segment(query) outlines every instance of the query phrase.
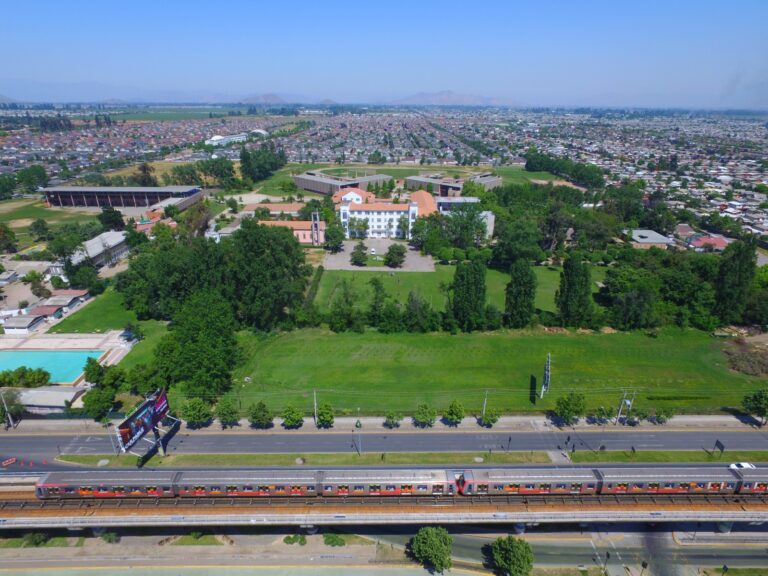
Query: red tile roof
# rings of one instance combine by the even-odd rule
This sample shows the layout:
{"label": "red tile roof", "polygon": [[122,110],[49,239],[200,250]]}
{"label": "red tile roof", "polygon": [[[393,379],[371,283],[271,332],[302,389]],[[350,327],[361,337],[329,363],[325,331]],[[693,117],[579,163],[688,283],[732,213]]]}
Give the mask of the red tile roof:
{"label": "red tile roof", "polygon": [[418,217],[425,216],[437,212],[437,207],[436,202],[432,194],[424,190],[418,190],[410,194],[410,199],[418,205]]}

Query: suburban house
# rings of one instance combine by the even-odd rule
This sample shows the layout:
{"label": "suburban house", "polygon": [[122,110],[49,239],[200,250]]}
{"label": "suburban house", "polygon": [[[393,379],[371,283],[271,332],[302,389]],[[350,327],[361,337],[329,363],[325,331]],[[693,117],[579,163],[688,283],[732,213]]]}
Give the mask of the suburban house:
{"label": "suburban house", "polygon": [[258,224],[273,227],[282,227],[290,229],[295,237],[300,243],[315,246],[322,246],[325,242],[325,221],[318,221],[315,229],[313,230],[313,221],[300,221],[294,220],[292,221],[260,221]]}
{"label": "suburban house", "polygon": [[729,243],[727,239],[721,236],[717,236],[704,234],[698,234],[689,239],[687,246],[697,252],[715,251],[719,252],[725,250]]}
{"label": "suburban house", "polygon": [[29,334],[41,326],[45,321],[45,316],[33,314],[22,314],[20,315],[6,318],[3,326],[5,334],[10,335],[25,335]]}
{"label": "suburban house", "polygon": [[654,247],[659,249],[666,250],[672,242],[670,239],[652,230],[638,229],[632,230],[625,230],[624,233],[626,236],[631,238],[631,244],[633,248],[640,249],[649,249]]}

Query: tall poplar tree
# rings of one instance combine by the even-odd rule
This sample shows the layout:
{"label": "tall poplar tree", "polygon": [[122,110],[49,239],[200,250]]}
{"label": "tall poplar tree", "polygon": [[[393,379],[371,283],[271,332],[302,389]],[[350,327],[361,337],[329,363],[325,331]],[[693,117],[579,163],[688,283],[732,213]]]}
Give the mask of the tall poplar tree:
{"label": "tall poplar tree", "polygon": [[564,326],[575,327],[586,327],[592,319],[593,307],[591,289],[591,276],[589,267],[582,261],[579,253],[571,253],[565,261],[561,275],[559,288],[556,294],[556,303],[561,320]]}
{"label": "tall poplar tree", "polygon": [[468,263],[464,262],[458,264],[455,272],[453,284],[453,299],[451,303],[453,315],[460,329],[465,332],[469,332],[483,328],[486,297],[486,267],[479,259]]}
{"label": "tall poplar tree", "polygon": [[529,263],[519,258],[512,265],[510,271],[510,281],[507,285],[506,290],[505,313],[505,322],[508,327],[515,328],[523,328],[530,323],[535,310],[534,306],[537,282],[535,274]]}
{"label": "tall poplar tree", "polygon": [[724,251],[721,260],[715,285],[716,294],[715,313],[724,324],[742,321],[748,297],[756,271],[756,239],[750,237],[745,240],[733,242]]}

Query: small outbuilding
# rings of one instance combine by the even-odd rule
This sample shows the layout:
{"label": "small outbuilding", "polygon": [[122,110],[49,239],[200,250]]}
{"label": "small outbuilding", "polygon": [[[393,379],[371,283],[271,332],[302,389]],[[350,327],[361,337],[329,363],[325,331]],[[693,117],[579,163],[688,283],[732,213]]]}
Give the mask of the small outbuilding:
{"label": "small outbuilding", "polygon": [[29,334],[42,325],[45,320],[45,316],[34,314],[25,314],[21,315],[15,316],[6,319],[3,325],[5,333],[9,335],[25,335]]}

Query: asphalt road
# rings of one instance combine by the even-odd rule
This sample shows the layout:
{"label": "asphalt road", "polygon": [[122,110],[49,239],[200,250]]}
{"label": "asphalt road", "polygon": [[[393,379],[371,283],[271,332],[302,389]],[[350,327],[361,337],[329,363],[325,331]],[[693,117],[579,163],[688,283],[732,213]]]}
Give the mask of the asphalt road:
{"label": "asphalt road", "polygon": [[[576,451],[599,450],[602,445],[608,450],[628,450],[633,447],[638,450],[712,450],[718,440],[727,450],[768,450],[768,433],[759,430],[710,432],[649,430],[645,431],[554,431],[503,433],[424,432],[406,433],[357,433],[334,430],[308,433],[268,433],[231,431],[219,433],[179,432],[169,441],[168,454],[276,453],[355,452],[359,447],[365,452],[378,452],[535,451],[558,450],[575,446]],[[68,435],[28,435],[7,432],[0,434],[0,459],[14,457],[40,465],[44,459],[49,463],[59,454],[114,454],[114,448],[110,435],[104,433]]]}

